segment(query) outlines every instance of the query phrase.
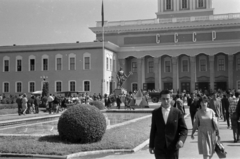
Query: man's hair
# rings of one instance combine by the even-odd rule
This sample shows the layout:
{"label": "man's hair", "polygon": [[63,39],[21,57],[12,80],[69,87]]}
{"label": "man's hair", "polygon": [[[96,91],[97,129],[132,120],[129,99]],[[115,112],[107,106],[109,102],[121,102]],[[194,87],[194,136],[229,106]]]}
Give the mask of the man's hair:
{"label": "man's hair", "polygon": [[171,92],[168,90],[162,90],[160,93],[160,97],[162,97],[162,95],[170,94]]}

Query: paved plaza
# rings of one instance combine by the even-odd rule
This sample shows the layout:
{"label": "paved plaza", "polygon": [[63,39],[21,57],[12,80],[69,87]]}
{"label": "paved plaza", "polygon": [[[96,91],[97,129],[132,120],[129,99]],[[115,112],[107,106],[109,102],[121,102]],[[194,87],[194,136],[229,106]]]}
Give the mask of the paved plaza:
{"label": "paved plaza", "polygon": [[[219,123],[220,129],[220,134],[222,142],[224,145],[227,152],[227,159],[239,159],[240,157],[240,142],[236,143],[233,142],[232,131],[231,129],[227,129],[227,125],[225,121],[224,123],[221,119]],[[114,154],[102,154],[91,156],[89,156],[79,157],[75,159],[154,159],[153,155],[149,154],[148,149],[148,145],[143,148],[143,149],[136,152],[137,153],[125,154],[116,153]],[[191,124],[191,120],[189,115],[187,115],[186,120],[187,127],[189,128],[188,137],[183,148],[180,151],[180,159],[200,159],[203,157],[202,156],[198,154],[197,141],[197,136],[193,141],[190,136],[192,127]],[[19,117],[18,115],[8,115],[10,116],[4,115],[6,116],[0,116],[1,121],[4,118],[8,120],[20,118]],[[155,108],[159,106],[159,103],[151,103],[149,108]],[[31,114],[33,115],[27,115],[24,117],[29,117],[38,116],[35,114]],[[49,114],[41,112],[40,116],[44,116]],[[1,159],[7,159],[12,158],[14,157],[1,157]],[[218,159],[217,155],[215,154],[214,153],[213,159]],[[189,114],[189,110],[187,107],[186,110],[187,114]],[[20,156],[13,159],[20,159]],[[23,157],[21,159],[25,158],[27,157]],[[37,159],[39,158],[35,158],[33,159]],[[197,133],[194,134],[197,135]]]}

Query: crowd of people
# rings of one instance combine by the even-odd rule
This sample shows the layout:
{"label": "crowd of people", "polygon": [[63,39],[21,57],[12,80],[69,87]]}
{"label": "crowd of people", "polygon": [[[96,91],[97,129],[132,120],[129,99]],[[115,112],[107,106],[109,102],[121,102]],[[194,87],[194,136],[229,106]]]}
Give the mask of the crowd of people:
{"label": "crowd of people", "polygon": [[153,111],[152,118],[152,123],[150,137],[149,152],[156,155],[155,156],[156,159],[165,158],[171,158],[178,159],[179,148],[183,147],[185,140],[186,140],[189,128],[187,129],[185,121],[182,116],[186,113],[184,109],[184,104],[189,106],[189,110],[191,118],[192,124],[192,132],[191,137],[194,141],[195,138],[194,135],[197,130],[198,132],[198,152],[202,155],[204,159],[211,159],[215,152],[215,148],[217,144],[220,140],[221,133],[218,127],[218,122],[221,120],[226,123],[228,129],[233,132],[233,141],[238,143],[240,134],[240,99],[239,92],[234,90],[223,91],[219,90],[214,92],[208,93],[200,91],[196,91],[192,93],[176,93],[174,94],[172,90],[163,90],[160,94],[160,98],[161,106]]}

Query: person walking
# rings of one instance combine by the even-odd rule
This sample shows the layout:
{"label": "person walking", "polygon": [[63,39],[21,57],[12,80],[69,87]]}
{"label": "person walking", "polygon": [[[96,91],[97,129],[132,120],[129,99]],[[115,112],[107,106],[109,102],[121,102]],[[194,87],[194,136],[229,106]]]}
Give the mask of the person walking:
{"label": "person walking", "polygon": [[16,100],[16,102],[18,106],[18,112],[19,116],[23,114],[22,109],[22,96],[20,93],[19,96]]}
{"label": "person walking", "polygon": [[219,120],[222,116],[222,111],[221,100],[218,99],[218,95],[219,94],[216,93],[212,94],[212,98],[209,103],[209,108],[210,108],[215,112],[216,116],[218,119]]}
{"label": "person walking", "polygon": [[[235,93],[236,96],[233,96],[233,98],[229,100],[230,105],[229,108],[229,115],[231,120],[231,124],[233,132],[233,136],[234,142],[238,142],[239,138],[238,122],[237,111],[237,106],[239,102],[238,95],[238,93]],[[236,97],[237,95],[237,99]]]}
{"label": "person walking", "polygon": [[190,114],[192,123],[192,127],[194,124],[194,118],[196,113],[200,107],[199,98],[200,100],[200,96],[201,95],[197,94],[198,95],[192,94],[192,98],[191,96],[192,100],[190,104],[189,102],[190,112]]}
{"label": "person walking", "polygon": [[227,121],[227,125],[229,129],[230,128],[229,115],[229,101],[226,95],[224,93],[222,100],[221,99],[222,105],[222,109],[224,120],[225,121]]}
{"label": "person walking", "polygon": [[203,155],[203,159],[211,159],[215,151],[216,137],[217,135],[218,139],[219,140],[220,140],[219,131],[217,124],[217,120],[215,114],[215,113],[212,109],[208,108],[208,99],[206,96],[202,96],[199,102],[200,102],[201,106],[201,109],[198,110],[195,116],[195,120],[194,125],[192,132],[191,138],[194,139],[194,134],[197,129],[198,129],[198,148],[199,154]]}
{"label": "person walking", "polygon": [[182,112],[176,108],[174,108],[171,104],[171,100],[170,91],[168,90],[163,90],[160,94],[161,106],[153,111],[152,114],[152,121],[150,133],[149,152],[152,154],[154,154],[156,159],[178,159],[179,157],[179,148],[182,148],[187,137],[188,131]]}
{"label": "person walking", "polygon": [[49,114],[52,114],[53,105],[53,101],[54,99],[51,93],[48,98],[49,112]]}
{"label": "person walking", "polygon": [[39,96],[37,96],[34,100],[35,110],[35,114],[38,114],[39,112],[39,107],[40,103],[41,99],[40,101],[41,97]]}
{"label": "person walking", "polygon": [[22,106],[24,110],[23,111],[23,115],[25,115],[28,108],[28,101],[27,96],[24,92],[22,100]]}

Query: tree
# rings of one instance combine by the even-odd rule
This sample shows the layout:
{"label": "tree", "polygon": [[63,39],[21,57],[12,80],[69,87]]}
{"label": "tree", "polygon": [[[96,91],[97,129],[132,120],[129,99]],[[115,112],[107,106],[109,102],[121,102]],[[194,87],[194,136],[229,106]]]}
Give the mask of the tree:
{"label": "tree", "polygon": [[43,85],[42,93],[42,97],[47,96],[48,96],[49,92],[49,86],[48,82],[44,82]]}

